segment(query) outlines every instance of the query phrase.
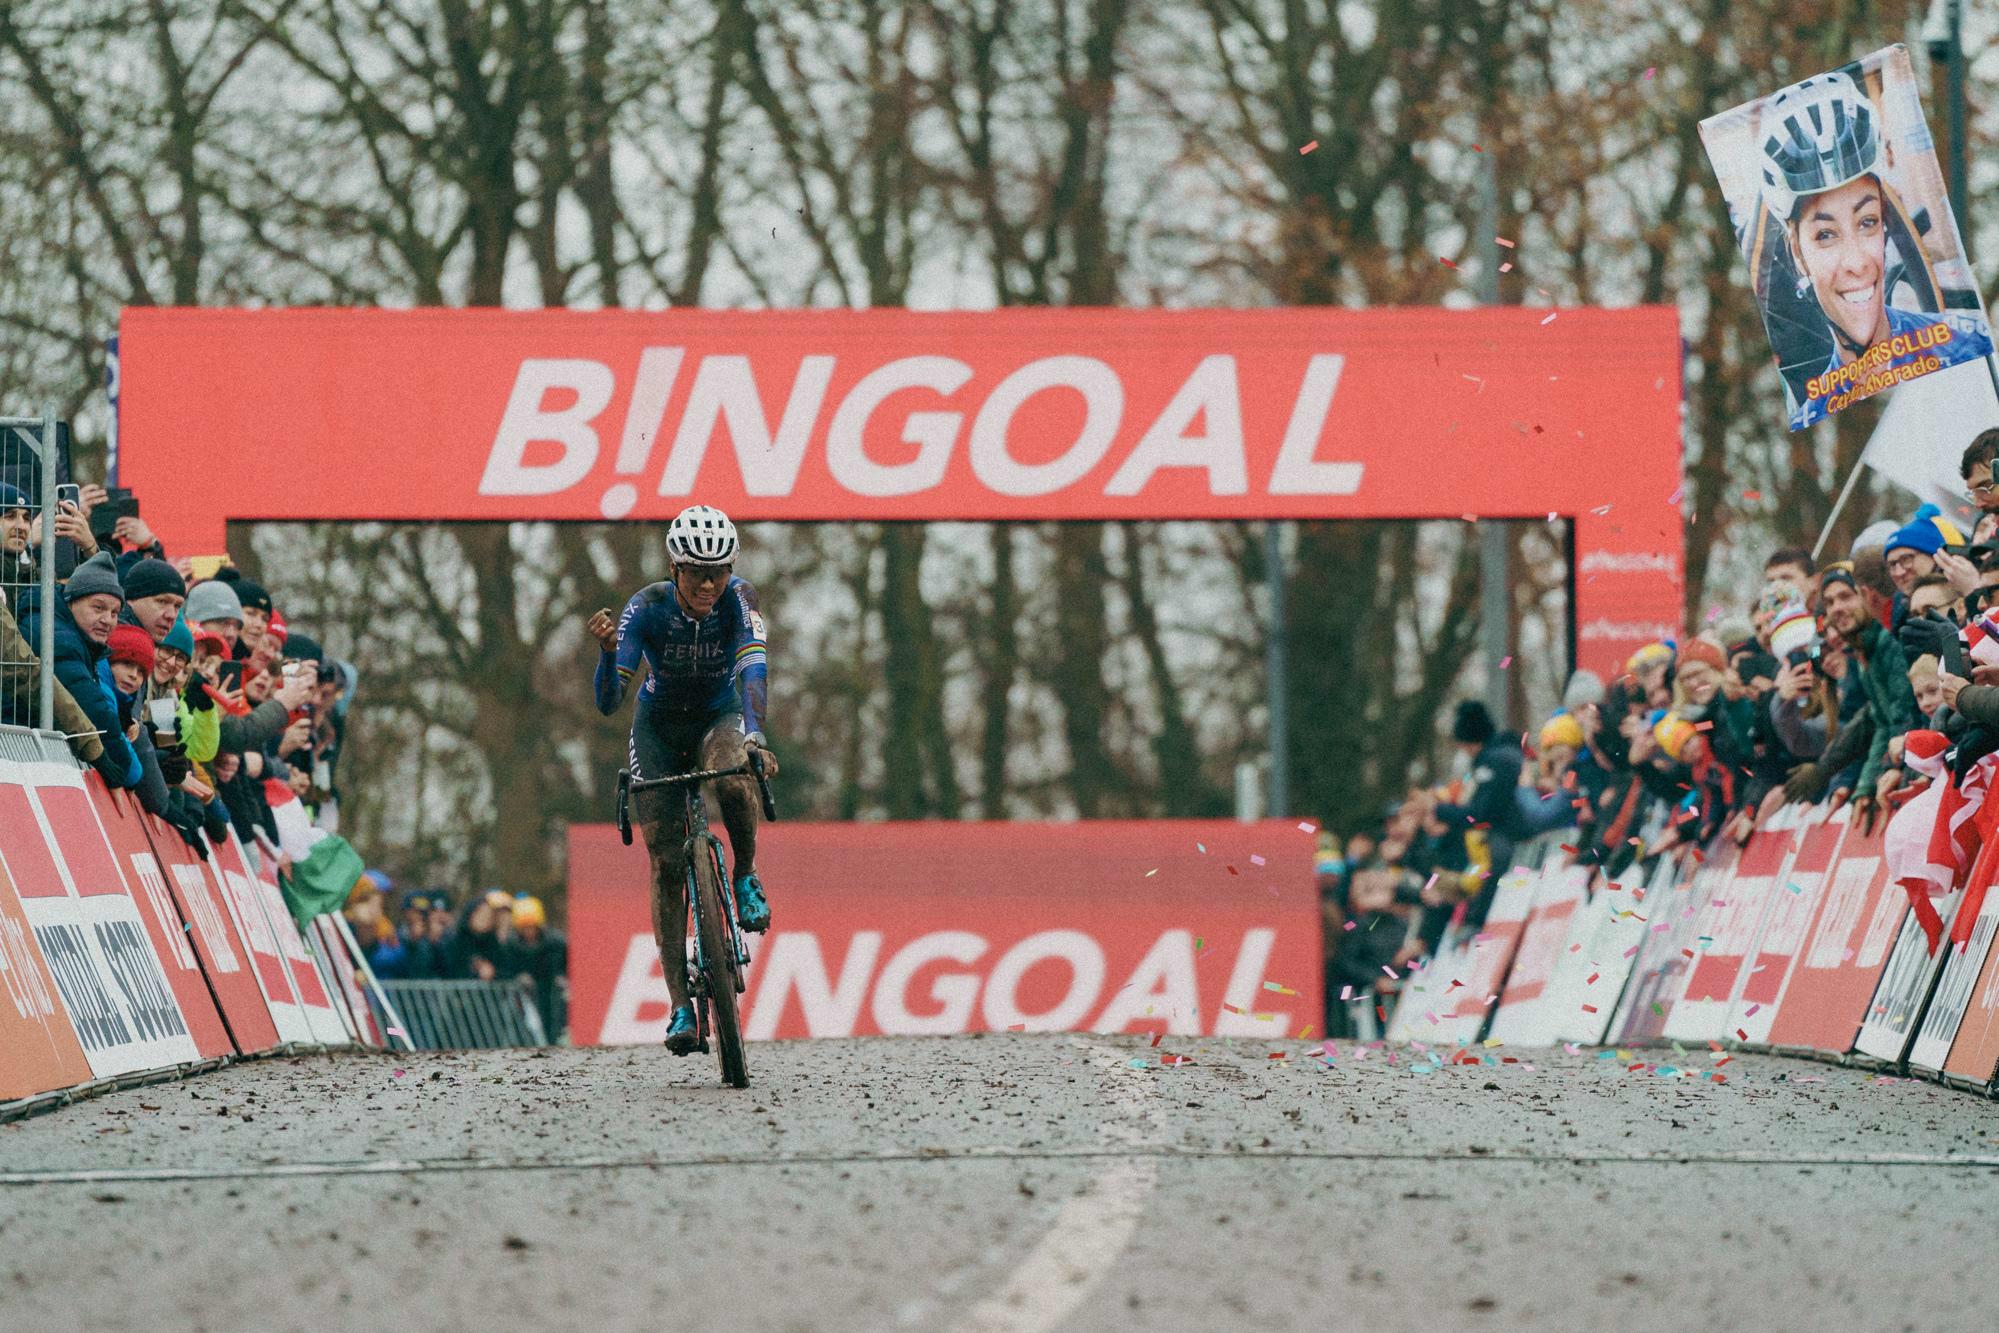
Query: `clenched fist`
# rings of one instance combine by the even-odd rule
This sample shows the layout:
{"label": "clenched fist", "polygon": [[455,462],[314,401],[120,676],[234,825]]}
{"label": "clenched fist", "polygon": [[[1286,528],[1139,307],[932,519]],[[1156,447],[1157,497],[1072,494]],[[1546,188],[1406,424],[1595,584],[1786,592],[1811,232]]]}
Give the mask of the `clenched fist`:
{"label": "clenched fist", "polygon": [[608,609],[601,609],[590,617],[586,624],[586,632],[598,641],[603,652],[610,653],[616,651],[618,640],[618,624]]}

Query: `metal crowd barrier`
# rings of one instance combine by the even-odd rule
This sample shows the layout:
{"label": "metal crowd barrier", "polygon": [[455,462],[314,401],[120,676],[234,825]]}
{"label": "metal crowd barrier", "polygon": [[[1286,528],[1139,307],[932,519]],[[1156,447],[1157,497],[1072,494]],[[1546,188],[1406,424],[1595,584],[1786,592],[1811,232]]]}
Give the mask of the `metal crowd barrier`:
{"label": "metal crowd barrier", "polygon": [[382,980],[381,985],[415,1048],[426,1050],[547,1046],[551,1044],[535,1006],[531,990],[515,982],[467,980]]}

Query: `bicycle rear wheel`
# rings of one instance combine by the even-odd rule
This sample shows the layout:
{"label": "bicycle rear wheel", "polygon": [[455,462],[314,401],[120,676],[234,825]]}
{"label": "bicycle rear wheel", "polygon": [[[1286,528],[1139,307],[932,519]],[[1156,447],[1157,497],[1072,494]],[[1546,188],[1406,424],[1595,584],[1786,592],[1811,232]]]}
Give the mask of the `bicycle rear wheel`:
{"label": "bicycle rear wheel", "polygon": [[739,1023],[732,940],[726,916],[717,863],[712,848],[703,848],[695,857],[695,870],[699,940],[722,1078],[726,1084],[740,1089],[748,1086],[747,1064]]}

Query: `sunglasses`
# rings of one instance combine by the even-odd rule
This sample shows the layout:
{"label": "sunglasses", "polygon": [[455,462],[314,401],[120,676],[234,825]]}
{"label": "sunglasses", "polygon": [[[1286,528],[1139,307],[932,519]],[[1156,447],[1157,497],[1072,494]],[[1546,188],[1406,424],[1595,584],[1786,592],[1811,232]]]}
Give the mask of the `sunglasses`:
{"label": "sunglasses", "polygon": [[697,583],[726,581],[730,575],[732,566],[728,564],[708,565],[683,563],[677,566],[679,572],[687,576]]}

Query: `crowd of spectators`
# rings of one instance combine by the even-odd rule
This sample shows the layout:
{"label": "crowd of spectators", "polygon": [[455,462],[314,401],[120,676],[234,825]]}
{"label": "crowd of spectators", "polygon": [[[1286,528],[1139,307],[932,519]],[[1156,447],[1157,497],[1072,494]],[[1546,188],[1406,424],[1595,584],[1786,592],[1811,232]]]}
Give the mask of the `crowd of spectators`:
{"label": "crowd of spectators", "polygon": [[[1466,759],[1464,776],[1442,786],[1415,789],[1373,821],[1350,822],[1345,844],[1326,834],[1317,865],[1325,927],[1329,1032],[1350,1036],[1385,1017],[1411,962],[1433,955],[1452,923],[1479,927],[1517,848],[1546,833],[1612,877],[1654,856],[1683,856],[1722,837],[1741,843],[1785,804],[1826,800],[1849,805],[1864,831],[1940,775],[1933,756],[1942,751],[1955,779],[1999,744],[1999,428],[1977,435],[1961,458],[1966,497],[1980,514],[1968,534],[1930,505],[1864,530],[1845,557],[1820,566],[1804,548],[1783,548],[1768,555],[1757,595],[1735,615],[1711,612],[1707,624],[1635,652],[1612,681],[1581,670],[1568,681],[1561,706],[1529,738],[1500,729],[1476,700],[1457,704],[1450,733]],[[1939,734],[1912,748],[1906,738],[1917,730]]]}
{"label": "crowd of spectators", "polygon": [[474,894],[456,908],[448,890],[420,889],[397,894],[388,875],[371,869],[351,893],[345,914],[375,973],[386,980],[512,980],[531,990],[546,1033],[553,1039],[560,1034],[566,1012],[567,941],[562,932],[548,925],[544,903],[529,894],[511,895],[495,887]]}
{"label": "crowd of spectators", "polygon": [[9,481],[0,484],[0,721],[29,727],[39,723],[39,649],[44,615],[53,621],[54,719],[77,755],[114,788],[132,790],[141,806],[169,824],[202,855],[233,826],[245,846],[257,846],[284,862],[302,830],[338,827],[336,774],[355,677],[352,665],[330,658],[318,641],[288,624],[269,591],[224,561],[199,578],[192,557],[172,552],[139,515],[136,496],[86,484],[58,502],[55,597],[45,608],[37,563],[42,551],[41,516],[25,490]]}

